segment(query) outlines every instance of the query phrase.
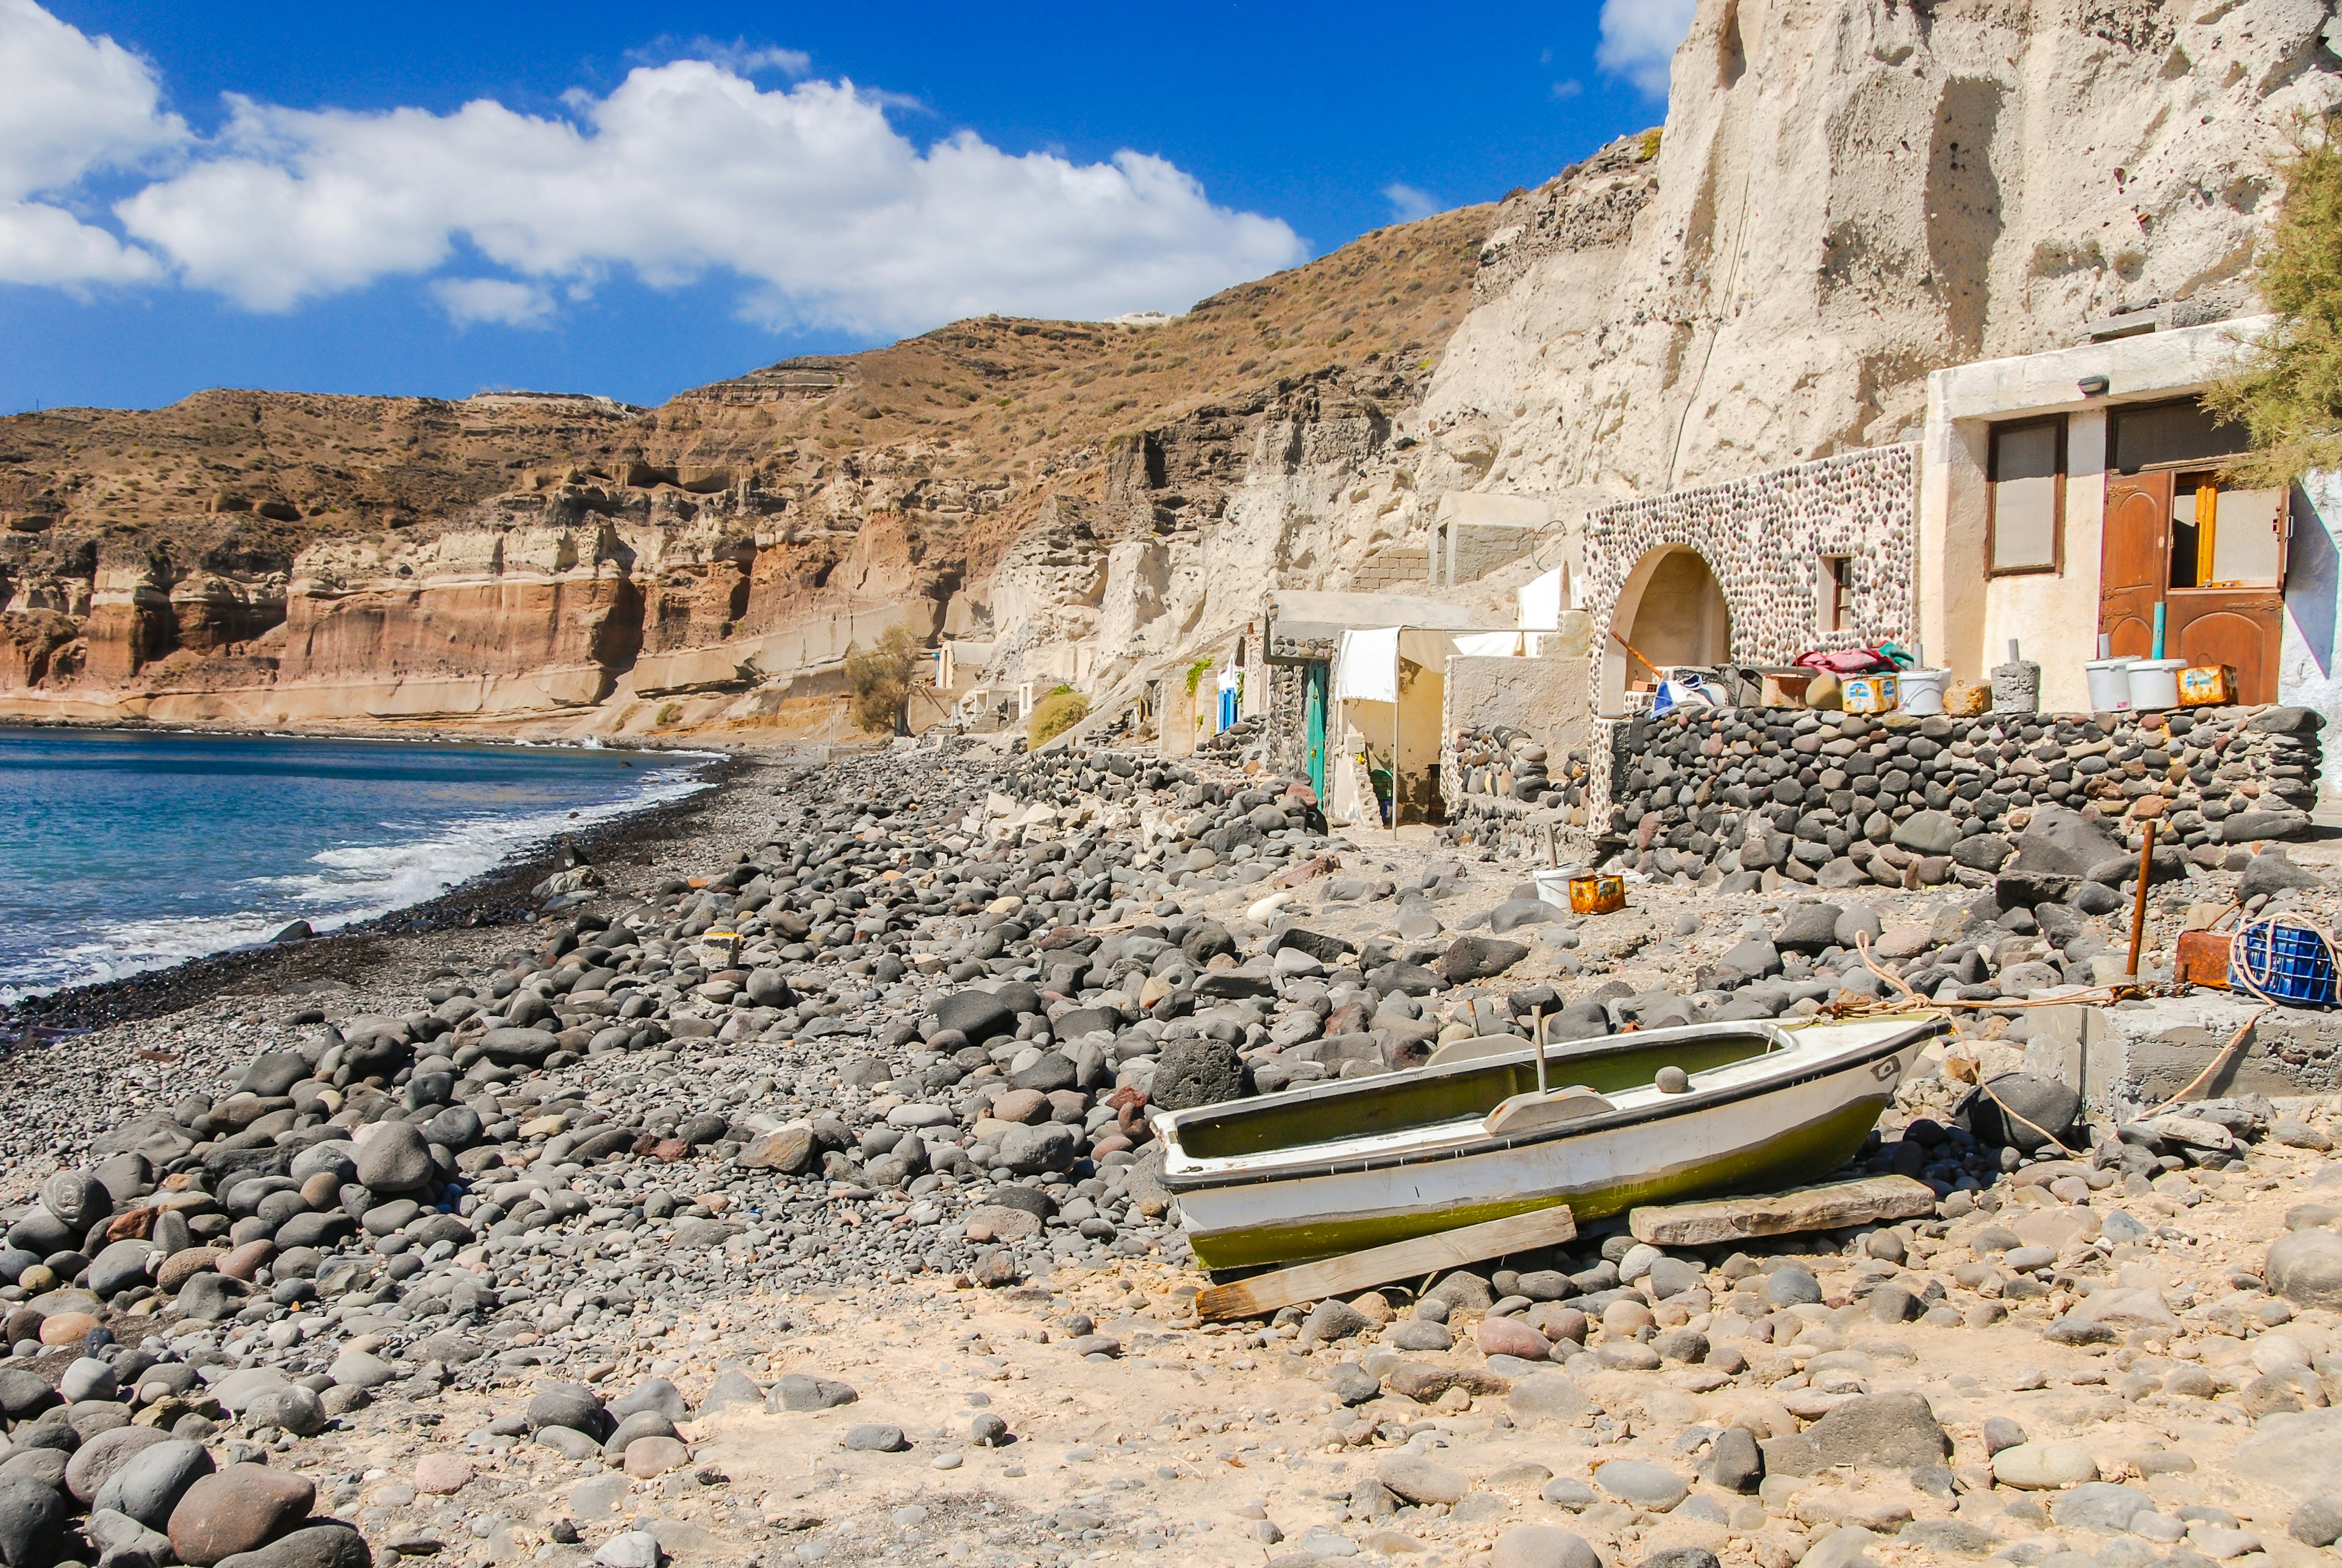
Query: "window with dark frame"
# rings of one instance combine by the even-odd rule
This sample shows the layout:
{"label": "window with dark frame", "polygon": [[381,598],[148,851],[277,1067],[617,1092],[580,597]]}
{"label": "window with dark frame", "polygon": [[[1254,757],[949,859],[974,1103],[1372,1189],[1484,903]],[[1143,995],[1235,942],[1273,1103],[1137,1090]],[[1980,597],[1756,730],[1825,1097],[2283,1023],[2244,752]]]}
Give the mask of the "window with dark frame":
{"label": "window with dark frame", "polygon": [[1987,566],[1990,575],[2061,572],[2066,494],[2067,422],[2062,416],[1996,424],[1991,433],[1987,534]]}
{"label": "window with dark frame", "polygon": [[1840,632],[1847,628],[1851,612],[1851,556],[1825,554],[1820,559],[1820,631],[1826,634]]}

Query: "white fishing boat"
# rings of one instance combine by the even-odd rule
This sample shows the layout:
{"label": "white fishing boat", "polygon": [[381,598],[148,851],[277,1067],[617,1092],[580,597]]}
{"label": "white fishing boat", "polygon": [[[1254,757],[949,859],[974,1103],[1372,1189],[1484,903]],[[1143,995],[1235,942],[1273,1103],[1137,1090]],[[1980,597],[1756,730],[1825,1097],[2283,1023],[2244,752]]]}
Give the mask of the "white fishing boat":
{"label": "white fishing boat", "polygon": [[1473,1042],[1476,1054],[1398,1073],[1320,1083],[1289,1092],[1156,1114],[1152,1122],[1165,1152],[1163,1183],[1176,1197],[1197,1262],[1208,1269],[1236,1269],[1334,1255],[1566,1203],[1582,1224],[1642,1204],[1790,1186],[1821,1179],[1857,1153],[1927,1042],[1948,1032],[1942,1015],[1919,1012],[1854,1022],[1706,1024],[1546,1045],[1542,1075],[1530,1043]]}

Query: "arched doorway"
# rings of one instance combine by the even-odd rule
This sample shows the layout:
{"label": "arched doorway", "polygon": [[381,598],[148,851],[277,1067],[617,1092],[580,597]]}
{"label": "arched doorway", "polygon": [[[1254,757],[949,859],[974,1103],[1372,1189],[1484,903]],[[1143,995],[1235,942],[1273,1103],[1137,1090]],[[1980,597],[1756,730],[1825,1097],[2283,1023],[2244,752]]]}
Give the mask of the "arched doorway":
{"label": "arched doorway", "polygon": [[1653,684],[1655,678],[1649,666],[1706,665],[1722,663],[1731,655],[1730,612],[1719,583],[1701,554],[1686,545],[1662,545],[1646,554],[1635,565],[1621,591],[1604,658],[1603,708],[1606,713],[1622,713],[1627,688]]}

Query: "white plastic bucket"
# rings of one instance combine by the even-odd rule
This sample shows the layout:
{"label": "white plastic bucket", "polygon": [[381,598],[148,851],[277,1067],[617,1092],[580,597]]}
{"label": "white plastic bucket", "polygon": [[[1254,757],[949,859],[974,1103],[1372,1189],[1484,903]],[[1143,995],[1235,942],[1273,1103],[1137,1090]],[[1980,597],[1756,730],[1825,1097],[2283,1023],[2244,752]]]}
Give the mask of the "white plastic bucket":
{"label": "white plastic bucket", "polygon": [[1899,684],[1902,708],[1907,712],[1920,716],[1943,714],[1945,708],[1945,690],[1950,673],[1949,669],[1911,669],[1902,673]]}
{"label": "white plastic bucket", "polygon": [[2186,659],[2137,660],[2130,664],[2127,674],[2128,704],[2134,709],[2144,711],[2167,711],[2179,706],[2178,673],[2188,666]]}
{"label": "white plastic bucket", "polygon": [[1572,877],[1582,874],[1570,867],[1556,868],[1536,868],[1531,874],[1540,902],[1565,909],[1570,908],[1568,884]]}
{"label": "white plastic bucket", "polygon": [[2110,658],[2087,662],[2085,666],[2091,712],[2127,711],[2132,706],[2127,672],[2134,661],[2128,658]]}

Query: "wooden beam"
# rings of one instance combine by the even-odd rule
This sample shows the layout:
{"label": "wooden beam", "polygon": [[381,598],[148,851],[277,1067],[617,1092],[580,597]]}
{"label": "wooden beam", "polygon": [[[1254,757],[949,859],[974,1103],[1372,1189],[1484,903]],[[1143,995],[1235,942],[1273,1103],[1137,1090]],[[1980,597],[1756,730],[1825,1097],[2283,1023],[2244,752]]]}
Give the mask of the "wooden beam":
{"label": "wooden beam", "polygon": [[1796,1189],[1767,1195],[1732,1197],[1676,1204],[1636,1207],[1628,1213],[1628,1229],[1636,1240],[1656,1246],[1702,1246],[1766,1236],[1832,1229],[1933,1213],[1937,1201],[1934,1191],[1922,1182],[1904,1176],[1883,1175]]}
{"label": "wooden beam", "polygon": [[1264,1316],[1288,1305],[1332,1297],[1521,1251],[1567,1242],[1576,1236],[1574,1215],[1565,1203],[1257,1275],[1200,1292],[1196,1301],[1198,1316],[1206,1321]]}

